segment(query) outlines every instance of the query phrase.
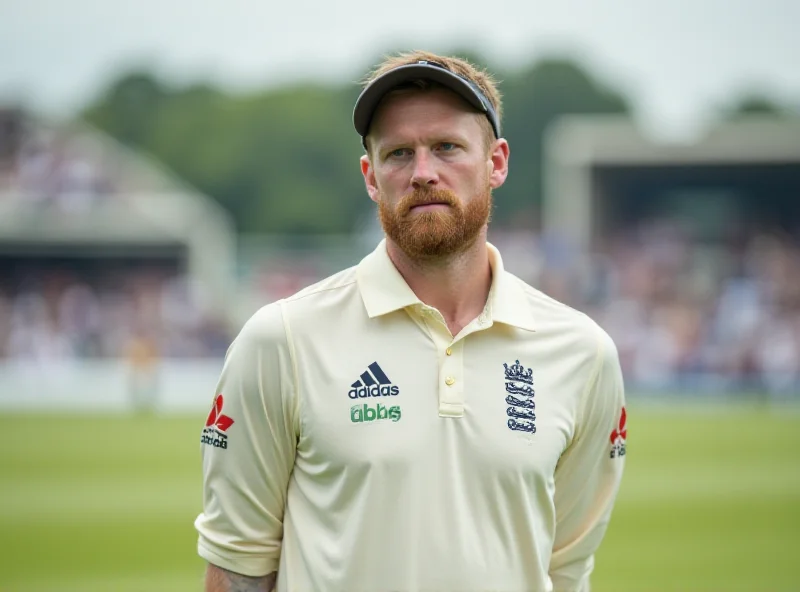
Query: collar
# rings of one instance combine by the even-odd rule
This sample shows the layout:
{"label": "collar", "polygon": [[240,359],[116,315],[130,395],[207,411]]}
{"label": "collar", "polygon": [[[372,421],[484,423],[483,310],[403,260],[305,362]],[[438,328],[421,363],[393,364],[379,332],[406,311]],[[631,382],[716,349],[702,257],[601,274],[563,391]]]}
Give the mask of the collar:
{"label": "collar", "polygon": [[356,271],[358,285],[368,316],[372,318],[390,313],[421,302],[405,281],[390,259],[386,247],[386,239],[383,239],[375,250],[364,258],[359,264]]}
{"label": "collar", "polygon": [[[389,258],[386,248],[386,242],[384,238],[375,250],[364,258],[357,267],[356,273],[358,285],[368,316],[374,318],[417,304],[423,304],[410,288]],[[489,320],[513,326],[534,332],[532,305],[521,280],[505,271],[500,253],[492,244],[487,243],[493,278],[486,307],[484,311]]]}
{"label": "collar", "polygon": [[492,243],[487,243],[493,274],[493,279],[487,304],[491,320],[530,331],[535,331],[533,305],[522,280],[504,270],[502,258],[499,251]]}

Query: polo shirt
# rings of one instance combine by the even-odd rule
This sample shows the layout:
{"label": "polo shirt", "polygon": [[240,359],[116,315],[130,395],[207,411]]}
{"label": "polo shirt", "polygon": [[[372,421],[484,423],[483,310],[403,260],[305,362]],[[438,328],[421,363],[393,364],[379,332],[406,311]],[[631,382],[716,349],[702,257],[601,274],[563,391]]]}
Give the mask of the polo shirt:
{"label": "polo shirt", "polygon": [[201,442],[205,506],[196,521],[199,554],[211,564],[252,577],[278,571],[277,591],[588,591],[594,556],[606,529],[623,470],[626,431],[622,377],[616,349],[609,336],[588,317],[548,297],[504,270],[500,252],[488,245],[493,280],[484,310],[457,335],[452,337],[440,312],[419,300],[390,261],[384,241],[360,263],[290,297],[265,306],[248,321],[228,351]]}

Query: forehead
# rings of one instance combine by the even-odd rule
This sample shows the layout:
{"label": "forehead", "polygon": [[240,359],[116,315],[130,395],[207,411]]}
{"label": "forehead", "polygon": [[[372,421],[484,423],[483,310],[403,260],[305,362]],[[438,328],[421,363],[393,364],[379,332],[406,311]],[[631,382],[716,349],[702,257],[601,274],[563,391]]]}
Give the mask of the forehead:
{"label": "forehead", "polygon": [[423,137],[456,134],[467,139],[480,138],[481,130],[479,122],[483,115],[475,111],[466,101],[456,94],[448,90],[439,88],[429,89],[405,89],[388,93],[375,111],[369,135],[377,142]]}

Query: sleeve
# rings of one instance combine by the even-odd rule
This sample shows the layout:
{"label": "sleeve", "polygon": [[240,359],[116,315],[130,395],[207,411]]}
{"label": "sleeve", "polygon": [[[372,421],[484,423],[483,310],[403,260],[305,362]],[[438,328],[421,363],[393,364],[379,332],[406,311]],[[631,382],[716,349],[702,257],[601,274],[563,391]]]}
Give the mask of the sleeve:
{"label": "sleeve", "polygon": [[578,410],[575,435],[570,445],[562,455],[555,473],[555,491],[556,525],[554,546],[549,570],[554,592],[589,592],[589,576],[594,566],[594,555],[606,531],[623,472],[625,456],[624,441],[627,434],[623,380],[617,350],[610,337],[598,328],[600,336],[596,363]]}
{"label": "sleeve", "polygon": [[194,523],[199,534],[198,554],[210,563],[245,576],[261,576],[277,571],[283,533],[283,520],[288,482],[293,468],[299,431],[296,386],[292,354],[284,326],[281,303],[275,303],[262,309],[249,320],[228,350],[211,411],[206,422],[201,440],[203,487],[203,510]]}

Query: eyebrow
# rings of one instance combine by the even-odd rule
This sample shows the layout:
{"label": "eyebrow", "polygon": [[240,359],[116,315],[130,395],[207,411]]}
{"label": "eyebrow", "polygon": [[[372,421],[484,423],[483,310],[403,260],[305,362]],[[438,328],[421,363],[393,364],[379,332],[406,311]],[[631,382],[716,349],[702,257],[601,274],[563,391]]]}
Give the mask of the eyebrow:
{"label": "eyebrow", "polygon": [[[422,139],[422,143],[428,145],[432,144],[451,143],[461,145],[465,145],[469,144],[469,140],[465,135],[457,133],[452,133],[446,134],[436,134]],[[377,143],[378,152],[390,151],[408,146],[418,141],[415,140],[411,142],[398,139],[392,139],[390,138],[382,142]]]}

